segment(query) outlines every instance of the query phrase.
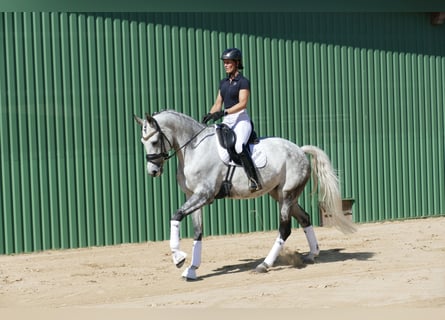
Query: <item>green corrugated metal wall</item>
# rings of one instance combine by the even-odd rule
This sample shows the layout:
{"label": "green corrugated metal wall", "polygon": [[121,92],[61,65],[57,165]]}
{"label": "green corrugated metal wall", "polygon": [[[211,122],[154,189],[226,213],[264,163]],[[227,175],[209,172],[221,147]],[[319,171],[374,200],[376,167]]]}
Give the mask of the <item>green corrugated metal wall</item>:
{"label": "green corrugated metal wall", "polygon": [[[241,47],[245,58],[245,74],[252,81],[252,94],[249,108],[259,134],[283,136],[301,145],[312,144],[325,148],[341,176],[343,196],[355,198],[354,220],[362,222],[445,214],[444,106],[445,102],[445,26],[431,26],[428,14],[393,14],[223,13],[90,14],[74,13],[0,13],[0,163],[1,186],[0,253],[10,253],[166,239],[168,235],[168,219],[184,200],[175,182],[176,160],[170,160],[162,179],[153,179],[145,175],[144,151],[139,141],[140,132],[131,116],[173,107],[200,120],[213,102],[223,70],[218,58],[222,50],[230,46]],[[276,229],[278,217],[276,203],[265,197],[249,201],[219,201],[204,210],[205,234],[221,234]],[[309,196],[309,187],[301,202],[318,224],[317,199]],[[189,221],[182,226],[184,236],[191,236]]]}

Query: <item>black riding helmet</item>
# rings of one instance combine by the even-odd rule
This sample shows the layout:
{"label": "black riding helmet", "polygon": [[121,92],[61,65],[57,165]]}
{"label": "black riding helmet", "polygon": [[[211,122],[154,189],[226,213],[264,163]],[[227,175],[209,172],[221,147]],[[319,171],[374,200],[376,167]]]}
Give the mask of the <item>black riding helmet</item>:
{"label": "black riding helmet", "polygon": [[243,69],[242,60],[242,54],[240,50],[236,48],[229,48],[225,50],[224,51],[221,56],[221,60],[232,60],[239,61],[238,65],[238,69]]}

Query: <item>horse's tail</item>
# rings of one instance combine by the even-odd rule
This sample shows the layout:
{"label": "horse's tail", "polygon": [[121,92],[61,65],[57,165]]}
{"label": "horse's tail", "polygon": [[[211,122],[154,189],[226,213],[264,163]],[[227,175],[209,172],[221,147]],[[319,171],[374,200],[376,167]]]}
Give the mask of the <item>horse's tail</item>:
{"label": "horse's tail", "polygon": [[300,148],[306,153],[312,155],[312,175],[314,182],[314,191],[319,183],[319,203],[328,216],[327,221],[328,221],[327,225],[332,225],[344,233],[351,233],[357,231],[352,221],[345,216],[342,209],[342,202],[339,184],[339,180],[332,166],[329,158],[325,152],[319,148],[314,146],[304,146]]}

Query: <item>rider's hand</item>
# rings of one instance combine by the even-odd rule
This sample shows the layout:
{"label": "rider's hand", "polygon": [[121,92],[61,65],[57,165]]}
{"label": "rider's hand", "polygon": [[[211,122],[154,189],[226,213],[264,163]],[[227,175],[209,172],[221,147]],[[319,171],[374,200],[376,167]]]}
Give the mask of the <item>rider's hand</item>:
{"label": "rider's hand", "polygon": [[207,114],[203,117],[203,118],[201,122],[205,124],[210,120],[212,119],[212,115],[213,114],[209,113]]}
{"label": "rider's hand", "polygon": [[216,121],[220,119],[225,115],[225,111],[218,111],[216,112],[212,114],[211,114],[213,121]]}
{"label": "rider's hand", "polygon": [[205,124],[209,121],[211,120],[216,121],[220,119],[226,114],[225,111],[218,111],[214,113],[209,113],[204,116],[201,122]]}

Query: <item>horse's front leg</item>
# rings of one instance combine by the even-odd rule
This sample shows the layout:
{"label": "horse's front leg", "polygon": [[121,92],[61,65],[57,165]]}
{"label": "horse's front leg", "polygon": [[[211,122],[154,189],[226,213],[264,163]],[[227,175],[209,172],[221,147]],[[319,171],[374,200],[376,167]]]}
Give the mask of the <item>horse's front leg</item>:
{"label": "horse's front leg", "polygon": [[202,213],[201,208],[192,213],[192,217],[194,229],[194,238],[192,250],[192,257],[190,265],[185,270],[181,276],[187,280],[196,280],[197,278],[196,269],[198,269],[201,263],[202,243]]}
{"label": "horse's front leg", "polygon": [[[184,264],[186,257],[186,253],[180,250],[180,223],[184,217],[196,211],[197,212],[194,216],[195,236],[195,240],[200,241],[202,236],[200,231],[201,227],[197,232],[197,225],[201,225],[201,207],[210,202],[208,195],[199,193],[194,193],[196,194],[191,195],[181,208],[175,213],[170,222],[171,226],[170,233],[170,246],[172,254],[173,261],[175,265],[179,268]],[[196,254],[200,261],[200,242],[196,247]],[[200,218],[196,218],[198,215]]]}

